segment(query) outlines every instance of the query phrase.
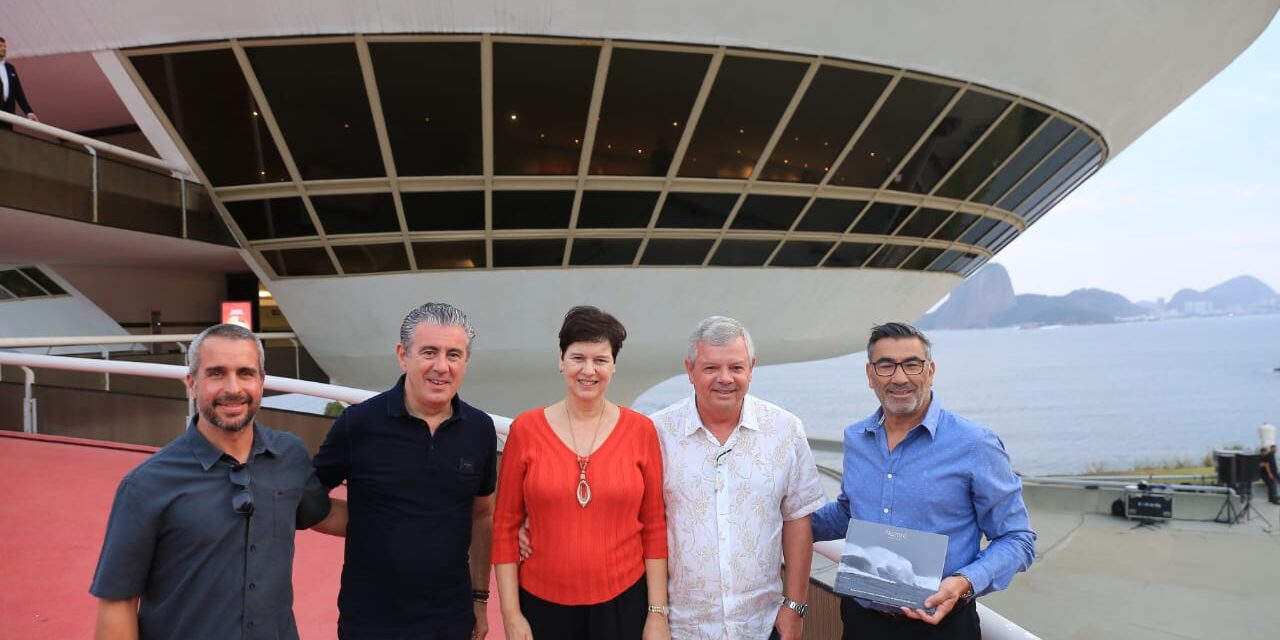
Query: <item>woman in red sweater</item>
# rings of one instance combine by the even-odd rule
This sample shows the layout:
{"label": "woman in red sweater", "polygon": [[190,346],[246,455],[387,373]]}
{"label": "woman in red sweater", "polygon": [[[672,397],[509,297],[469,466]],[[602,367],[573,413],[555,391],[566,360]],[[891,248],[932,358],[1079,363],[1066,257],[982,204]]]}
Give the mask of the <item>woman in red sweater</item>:
{"label": "woman in red sweater", "polygon": [[[608,401],[605,396],[626,331],[615,317],[594,307],[582,306],[569,310],[560,331],[560,366],[567,390],[566,397],[552,405],[524,412],[513,421],[500,464],[492,550],[507,640],[667,640],[667,544],[660,449],[654,426],[647,417]],[[527,518],[530,545],[538,551],[520,565],[517,532]]]}

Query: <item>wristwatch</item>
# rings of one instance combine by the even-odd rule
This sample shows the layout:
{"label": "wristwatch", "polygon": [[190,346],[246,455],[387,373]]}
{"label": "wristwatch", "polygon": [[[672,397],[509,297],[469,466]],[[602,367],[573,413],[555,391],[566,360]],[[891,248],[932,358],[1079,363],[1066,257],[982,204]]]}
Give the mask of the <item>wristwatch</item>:
{"label": "wristwatch", "polygon": [[784,596],[783,599],[782,604],[793,611],[802,618],[804,618],[809,608],[808,603],[799,603]]}
{"label": "wristwatch", "polygon": [[974,599],[975,595],[972,581],[964,573],[956,572],[950,576],[963,578],[969,586],[967,590],[962,594],[960,595],[958,599],[961,604],[967,604]]}
{"label": "wristwatch", "polygon": [[662,605],[658,605],[650,604],[648,607],[648,613],[655,613],[664,616],[669,616],[670,610],[669,606]]}

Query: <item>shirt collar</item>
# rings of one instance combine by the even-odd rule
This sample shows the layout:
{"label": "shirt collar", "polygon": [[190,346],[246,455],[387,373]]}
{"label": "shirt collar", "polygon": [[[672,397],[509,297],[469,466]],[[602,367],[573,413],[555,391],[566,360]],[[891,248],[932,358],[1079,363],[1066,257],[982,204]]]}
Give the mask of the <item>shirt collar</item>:
{"label": "shirt collar", "polygon": [[[392,388],[387,393],[387,415],[393,417],[412,417],[408,411],[405,396],[405,376],[403,373]],[[455,394],[450,401],[451,416],[443,422],[450,422],[462,416],[462,405],[459,394]]]}
{"label": "shirt collar", "polygon": [[[923,426],[932,438],[936,435],[941,409],[936,392],[931,392],[930,397],[930,404],[922,421],[919,426]],[[873,415],[870,423],[863,427],[863,431],[869,433],[883,428],[884,420],[884,414],[883,407],[879,407]]]}
{"label": "shirt collar", "polygon": [[[739,422],[735,427],[740,426],[753,431],[759,431],[760,429],[754,405],[756,400],[748,394],[744,398],[740,413]],[[691,435],[701,428],[705,428],[697,408],[696,392],[687,399],[688,410],[683,428],[683,436]]]}
{"label": "shirt collar", "polygon": [[[200,432],[196,425],[198,417],[193,416],[184,435],[188,442],[193,454],[206,472],[226,455],[206,438],[204,434]],[[255,423],[253,427],[253,443],[250,453],[250,460],[263,453],[269,453],[273,456],[280,455],[279,445],[273,438],[269,438],[266,433]]]}

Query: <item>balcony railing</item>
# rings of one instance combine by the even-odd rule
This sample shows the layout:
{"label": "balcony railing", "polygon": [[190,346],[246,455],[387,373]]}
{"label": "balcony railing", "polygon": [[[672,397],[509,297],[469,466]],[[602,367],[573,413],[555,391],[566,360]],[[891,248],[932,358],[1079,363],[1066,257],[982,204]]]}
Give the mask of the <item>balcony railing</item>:
{"label": "balcony railing", "polygon": [[0,129],[0,206],[113,227],[231,246],[238,246],[201,185],[181,169],[156,158],[0,111],[0,121],[14,125],[14,131]]}

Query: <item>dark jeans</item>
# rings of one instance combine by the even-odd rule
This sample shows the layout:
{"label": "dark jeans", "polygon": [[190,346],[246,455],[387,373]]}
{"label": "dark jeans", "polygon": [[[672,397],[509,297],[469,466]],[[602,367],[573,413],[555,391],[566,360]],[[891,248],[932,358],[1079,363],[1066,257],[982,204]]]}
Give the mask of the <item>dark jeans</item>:
{"label": "dark jeans", "polygon": [[643,575],[635,584],[611,600],[593,605],[563,605],[541,599],[521,589],[519,595],[521,609],[530,626],[534,639],[577,640],[640,640],[648,613],[647,585]]}
{"label": "dark jeans", "polygon": [[936,626],[920,621],[863,608],[851,598],[841,598],[841,617],[844,627],[842,640],[981,640],[981,631],[976,605],[973,601],[954,609]]}

